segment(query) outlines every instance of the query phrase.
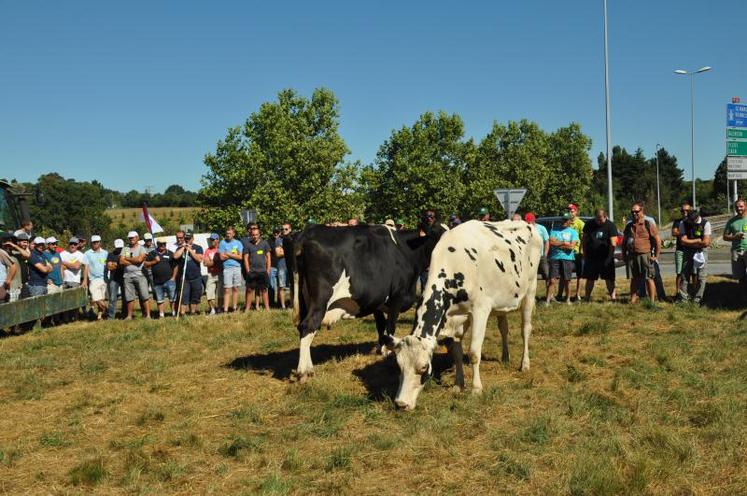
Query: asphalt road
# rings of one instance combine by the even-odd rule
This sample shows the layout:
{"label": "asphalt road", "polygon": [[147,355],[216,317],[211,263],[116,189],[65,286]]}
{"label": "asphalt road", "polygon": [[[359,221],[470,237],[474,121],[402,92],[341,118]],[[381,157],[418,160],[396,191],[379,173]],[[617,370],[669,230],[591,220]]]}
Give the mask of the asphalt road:
{"label": "asphalt road", "polygon": [[[725,275],[729,276],[731,273],[730,250],[728,246],[709,250],[708,263],[708,275]],[[660,270],[663,276],[675,276],[674,263],[674,250],[664,250],[661,255],[659,260]],[[618,279],[624,279],[626,276],[625,266],[617,268],[616,275]]]}

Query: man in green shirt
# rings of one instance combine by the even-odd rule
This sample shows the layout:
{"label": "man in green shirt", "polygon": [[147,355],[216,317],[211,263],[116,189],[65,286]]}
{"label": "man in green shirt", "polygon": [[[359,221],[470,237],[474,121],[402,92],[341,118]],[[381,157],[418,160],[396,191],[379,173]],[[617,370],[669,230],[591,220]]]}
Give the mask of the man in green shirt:
{"label": "man in green shirt", "polygon": [[737,214],[728,221],[724,229],[723,240],[732,242],[731,251],[731,258],[732,274],[734,278],[738,279],[743,290],[747,295],[747,207],[744,200],[740,199],[735,202],[735,209]]}

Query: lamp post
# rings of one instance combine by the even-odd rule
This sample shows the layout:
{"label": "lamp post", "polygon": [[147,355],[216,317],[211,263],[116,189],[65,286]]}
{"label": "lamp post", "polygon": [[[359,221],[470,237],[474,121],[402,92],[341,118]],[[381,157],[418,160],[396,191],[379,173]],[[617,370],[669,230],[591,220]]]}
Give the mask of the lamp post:
{"label": "lamp post", "polygon": [[691,112],[691,156],[692,178],[692,205],[693,209],[696,209],[696,198],[695,175],[694,152],[694,75],[708,71],[712,69],[710,66],[705,66],[695,71],[689,71],[681,69],[678,69],[673,72],[679,75],[685,75],[690,76],[690,80]]}
{"label": "lamp post", "polygon": [[610,113],[609,90],[608,61],[607,12],[607,0],[604,0],[604,55],[605,77],[605,101],[606,123],[607,167],[608,199],[608,209],[609,219],[614,221],[613,202],[612,171],[611,133],[610,126]]}
{"label": "lamp post", "polygon": [[657,201],[658,215],[657,219],[658,225],[662,225],[663,221],[661,215],[660,192],[660,185],[659,162],[659,154],[660,144],[656,143],[656,173],[657,195]]}

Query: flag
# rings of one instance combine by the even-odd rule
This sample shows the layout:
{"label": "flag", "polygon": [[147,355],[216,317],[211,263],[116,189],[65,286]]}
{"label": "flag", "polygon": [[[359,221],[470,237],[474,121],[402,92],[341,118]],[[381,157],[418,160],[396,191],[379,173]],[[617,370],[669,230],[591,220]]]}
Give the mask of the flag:
{"label": "flag", "polygon": [[157,221],[150,215],[147,208],[147,204],[144,203],[140,217],[145,223],[148,231],[153,234],[164,232],[163,228],[159,225]]}

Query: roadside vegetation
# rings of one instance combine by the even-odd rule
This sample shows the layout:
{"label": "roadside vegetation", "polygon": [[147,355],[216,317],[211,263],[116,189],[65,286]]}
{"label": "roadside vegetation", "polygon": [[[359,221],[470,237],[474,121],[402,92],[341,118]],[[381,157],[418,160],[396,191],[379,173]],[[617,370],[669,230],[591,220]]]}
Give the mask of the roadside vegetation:
{"label": "roadside vegetation", "polygon": [[[453,391],[454,372],[442,348],[435,357],[435,377],[428,383],[413,413],[396,412],[391,399],[397,384],[397,363],[373,354],[376,329],[372,320],[345,321],[317,334],[312,352],[317,374],[306,386],[288,382],[297,360],[297,334],[286,311],[156,321],[77,323],[0,340],[0,492],[11,494],[497,494],[739,494],[747,489],[747,323],[736,308],[734,282],[716,278],[710,295],[725,308],[697,308],[693,306],[606,304],[600,291],[594,304],[538,307],[530,347],[532,369],[520,374],[521,339],[517,315],[511,316],[510,366],[500,363],[500,341],[495,319],[491,319],[482,366],[484,392],[480,397]],[[414,314],[403,315],[396,334],[407,334]]]}

